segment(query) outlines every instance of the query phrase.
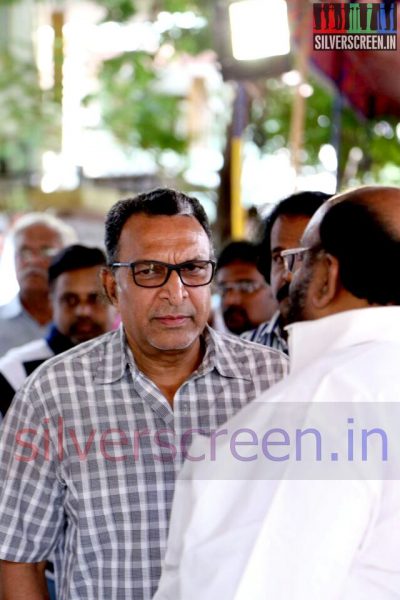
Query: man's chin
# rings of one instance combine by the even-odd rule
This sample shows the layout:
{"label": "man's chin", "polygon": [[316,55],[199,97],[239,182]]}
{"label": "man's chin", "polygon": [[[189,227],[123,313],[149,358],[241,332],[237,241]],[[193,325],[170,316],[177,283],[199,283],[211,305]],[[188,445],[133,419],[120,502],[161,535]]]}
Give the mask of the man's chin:
{"label": "man's chin", "polygon": [[254,328],[250,325],[248,325],[242,322],[238,323],[239,322],[225,322],[225,324],[230,333],[234,334],[235,335],[240,335],[246,331],[248,331]]}
{"label": "man's chin", "polygon": [[75,345],[91,340],[103,334],[105,332],[102,330],[97,328],[92,330],[78,331],[73,332],[69,335],[71,342]]}
{"label": "man's chin", "polygon": [[244,311],[234,310],[231,309],[226,311],[223,315],[224,322],[226,327],[231,334],[239,335],[246,331],[254,328],[248,320],[247,315],[242,312]]}

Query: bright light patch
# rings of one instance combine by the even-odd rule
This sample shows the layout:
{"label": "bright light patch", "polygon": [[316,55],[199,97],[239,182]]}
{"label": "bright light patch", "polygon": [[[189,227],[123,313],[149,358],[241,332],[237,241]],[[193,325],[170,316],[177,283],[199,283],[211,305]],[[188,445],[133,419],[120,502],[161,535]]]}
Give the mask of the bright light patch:
{"label": "bright light patch", "polygon": [[321,146],[318,156],[324,168],[330,171],[336,171],[337,167],[337,157],[335,149],[331,144],[325,144]]}
{"label": "bright light patch", "polygon": [[39,73],[40,83],[41,89],[51,89],[54,85],[54,66],[53,61],[54,29],[48,25],[43,25],[38,28],[36,42],[37,40],[37,62]]}
{"label": "bright light patch", "polygon": [[233,57],[238,60],[252,60],[266,57],[289,54],[290,50],[290,36],[289,32],[286,1],[282,0],[244,0],[232,3],[229,7]]}
{"label": "bright light patch", "polygon": [[283,74],[281,78],[284,84],[285,84],[292,87],[295,86],[299,85],[301,81],[301,76],[298,70],[292,70]]}

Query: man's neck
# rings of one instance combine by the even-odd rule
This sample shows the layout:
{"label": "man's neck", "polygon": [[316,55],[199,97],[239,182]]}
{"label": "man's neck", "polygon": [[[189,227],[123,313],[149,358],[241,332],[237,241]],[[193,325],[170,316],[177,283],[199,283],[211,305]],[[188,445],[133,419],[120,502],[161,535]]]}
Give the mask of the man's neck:
{"label": "man's neck", "polygon": [[52,309],[48,294],[47,292],[38,292],[27,297],[20,294],[20,301],[25,311],[36,321],[41,325],[45,325],[51,321],[52,317]]}
{"label": "man's neck", "polygon": [[183,350],[173,351],[156,351],[152,354],[139,353],[136,349],[131,347],[134,358],[138,369],[146,375],[159,389],[173,407],[173,400],[176,392],[180,387],[200,365],[204,354],[203,344],[199,338],[191,347]]}

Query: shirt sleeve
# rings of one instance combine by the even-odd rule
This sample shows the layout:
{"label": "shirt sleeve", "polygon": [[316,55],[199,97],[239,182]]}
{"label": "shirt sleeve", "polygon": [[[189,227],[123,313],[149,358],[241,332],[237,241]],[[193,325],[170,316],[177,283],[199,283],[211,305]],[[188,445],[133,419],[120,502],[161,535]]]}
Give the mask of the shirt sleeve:
{"label": "shirt sleeve", "polygon": [[38,562],[48,557],[58,537],[63,531],[63,485],[57,474],[56,456],[50,441],[51,420],[46,413],[40,400],[40,390],[28,382],[17,395],[1,426],[0,437],[0,479],[1,483],[0,498],[0,559],[18,562]]}

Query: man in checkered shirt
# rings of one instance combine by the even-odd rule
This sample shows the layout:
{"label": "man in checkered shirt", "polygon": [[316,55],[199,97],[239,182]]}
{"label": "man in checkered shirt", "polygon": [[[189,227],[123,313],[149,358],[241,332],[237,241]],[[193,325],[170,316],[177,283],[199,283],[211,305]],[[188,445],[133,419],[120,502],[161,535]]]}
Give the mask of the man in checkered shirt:
{"label": "man in checkered shirt", "polygon": [[121,328],[49,360],[35,372],[16,397],[2,426],[0,441],[0,534],[1,582],[4,600],[46,600],[45,582],[39,563],[54,552],[58,600],[133,600],[150,599],[158,584],[165,547],[175,478],[183,460],[202,460],[187,454],[193,433],[209,434],[211,453],[222,424],[242,407],[280,379],[286,372],[286,359],[280,352],[217,333],[206,326],[210,305],[210,284],[214,270],[210,229],[203,209],[197,200],[165,188],[115,203],[106,218],[106,244],[109,266],[103,273],[103,284],[108,297],[121,313]]}

